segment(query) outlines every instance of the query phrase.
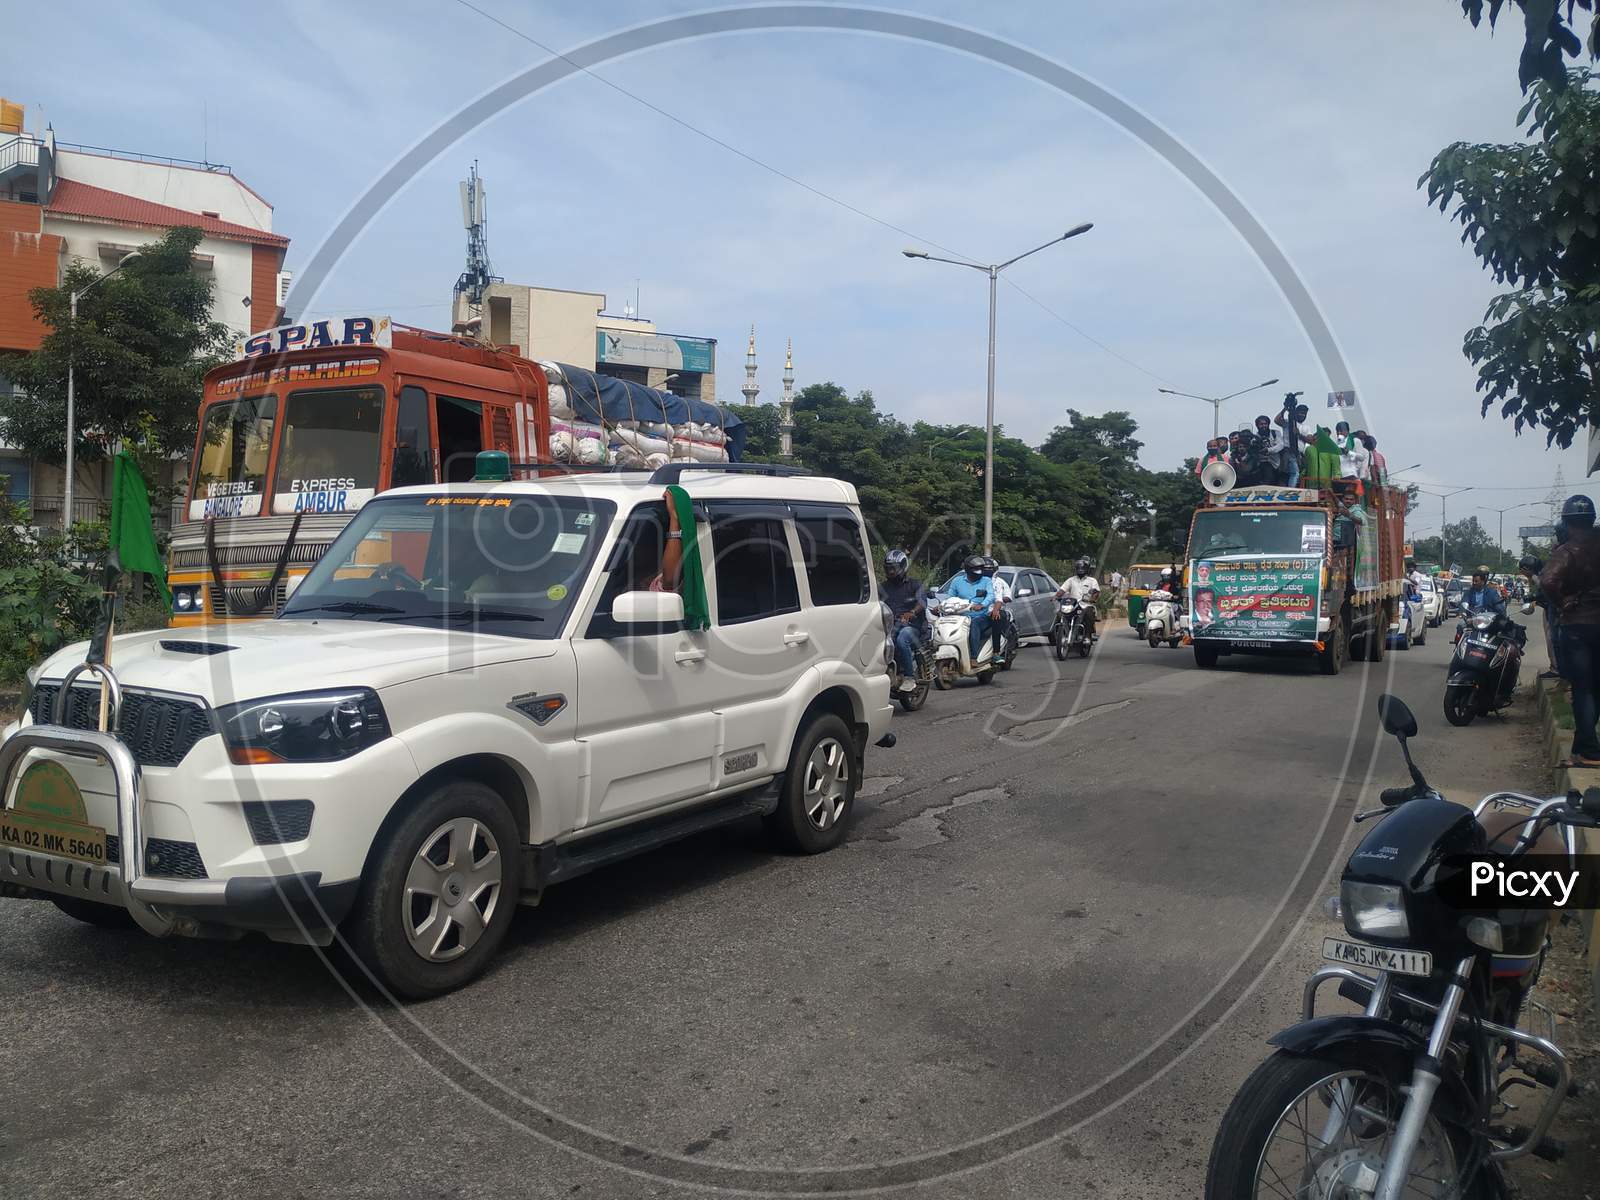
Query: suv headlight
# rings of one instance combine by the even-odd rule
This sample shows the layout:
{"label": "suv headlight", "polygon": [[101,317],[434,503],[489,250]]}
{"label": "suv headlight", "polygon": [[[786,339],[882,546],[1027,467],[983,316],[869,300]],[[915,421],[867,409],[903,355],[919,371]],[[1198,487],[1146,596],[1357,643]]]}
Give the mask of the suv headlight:
{"label": "suv headlight", "polygon": [[1341,883],[1340,900],[1347,931],[1353,934],[1390,939],[1402,939],[1409,936],[1409,927],[1400,887],[1396,885],[1359,882],[1347,880]]}
{"label": "suv headlight", "polygon": [[369,688],[321,691],[269,697],[218,708],[218,726],[232,762],[243,765],[291,762],[325,762],[345,759],[390,736],[387,719],[377,694]]}

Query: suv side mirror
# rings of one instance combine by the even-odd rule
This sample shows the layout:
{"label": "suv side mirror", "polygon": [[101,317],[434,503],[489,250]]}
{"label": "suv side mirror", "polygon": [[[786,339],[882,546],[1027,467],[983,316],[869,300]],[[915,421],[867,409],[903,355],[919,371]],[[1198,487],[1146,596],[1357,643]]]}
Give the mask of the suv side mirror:
{"label": "suv side mirror", "polygon": [[[614,599],[611,618],[621,626],[680,626],[685,618],[683,598],[676,592],[633,591],[621,593]],[[629,632],[659,632],[659,628],[651,630],[640,628]]]}

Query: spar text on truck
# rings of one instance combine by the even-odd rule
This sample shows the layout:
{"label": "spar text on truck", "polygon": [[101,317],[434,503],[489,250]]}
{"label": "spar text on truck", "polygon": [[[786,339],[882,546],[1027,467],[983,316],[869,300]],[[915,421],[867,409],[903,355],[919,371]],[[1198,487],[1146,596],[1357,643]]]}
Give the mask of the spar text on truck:
{"label": "spar text on truck", "polygon": [[1403,595],[1405,491],[1354,480],[1331,480],[1317,488],[1245,487],[1214,494],[1194,514],[1187,556],[1189,630],[1198,666],[1214,667],[1220,656],[1237,652],[1315,656],[1324,674],[1337,674],[1348,657],[1380,662]]}

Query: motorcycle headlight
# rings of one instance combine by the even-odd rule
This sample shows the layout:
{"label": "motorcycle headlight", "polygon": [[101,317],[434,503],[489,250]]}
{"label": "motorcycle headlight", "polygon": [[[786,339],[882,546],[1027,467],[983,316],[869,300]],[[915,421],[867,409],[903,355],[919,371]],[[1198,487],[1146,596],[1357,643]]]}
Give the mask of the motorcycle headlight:
{"label": "motorcycle headlight", "polygon": [[1341,883],[1340,901],[1346,928],[1351,934],[1390,939],[1400,939],[1409,936],[1409,926],[1400,887],[1396,885],[1358,882],[1347,880]]}
{"label": "motorcycle headlight", "polygon": [[220,731],[231,761],[242,766],[289,762],[325,762],[345,759],[390,736],[387,719],[377,694],[369,688],[321,691],[264,698],[218,708],[217,714]]}
{"label": "motorcycle headlight", "polygon": [[1474,628],[1481,631],[1490,629],[1494,623],[1496,617],[1491,613],[1481,613],[1472,618],[1472,623]]}

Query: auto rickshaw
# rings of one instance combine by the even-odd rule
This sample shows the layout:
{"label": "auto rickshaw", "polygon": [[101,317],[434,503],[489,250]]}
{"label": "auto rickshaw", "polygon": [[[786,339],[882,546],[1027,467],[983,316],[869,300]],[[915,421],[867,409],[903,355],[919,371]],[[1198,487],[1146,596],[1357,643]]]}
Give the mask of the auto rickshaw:
{"label": "auto rickshaw", "polygon": [[1148,597],[1159,581],[1161,571],[1175,564],[1170,562],[1133,564],[1127,570],[1127,619],[1130,628],[1142,634],[1144,608]]}

